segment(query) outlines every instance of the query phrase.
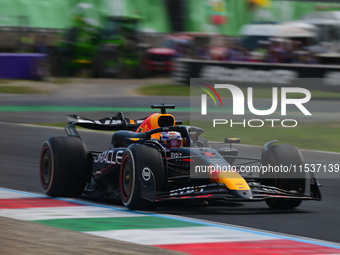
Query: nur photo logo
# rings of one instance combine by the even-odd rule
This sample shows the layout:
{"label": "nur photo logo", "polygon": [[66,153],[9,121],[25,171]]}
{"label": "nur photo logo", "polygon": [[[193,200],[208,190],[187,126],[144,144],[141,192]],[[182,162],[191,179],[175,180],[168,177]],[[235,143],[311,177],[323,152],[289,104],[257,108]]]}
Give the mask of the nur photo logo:
{"label": "nur photo logo", "polygon": [[[264,126],[266,122],[270,123],[273,128],[278,122],[283,127],[295,127],[299,123],[294,119],[286,119],[268,118],[276,112],[279,105],[280,105],[280,116],[287,116],[287,106],[291,105],[305,116],[312,116],[311,112],[306,108],[305,104],[309,102],[311,98],[311,94],[309,90],[301,87],[280,87],[282,88],[274,87],[272,88],[271,105],[268,109],[259,109],[254,106],[254,96],[252,87],[247,87],[247,97],[240,88],[231,84],[215,84],[212,86],[202,82],[197,82],[205,87],[198,87],[204,92],[201,96],[201,116],[208,115],[208,94],[213,101],[216,108],[217,104],[215,97],[219,100],[220,106],[223,107],[221,96],[231,94],[232,98],[232,116],[245,116],[246,109],[245,105],[247,105],[247,109],[252,115],[259,116],[266,116],[266,119],[250,119],[248,120],[244,119],[240,122],[232,119],[218,118],[213,119],[213,128],[217,125],[224,125],[229,123],[231,127],[238,125],[253,127],[260,127]],[[292,98],[288,97],[293,93],[300,96],[297,98]],[[279,88],[281,96],[279,99]],[[218,93],[216,89],[220,90]]]}

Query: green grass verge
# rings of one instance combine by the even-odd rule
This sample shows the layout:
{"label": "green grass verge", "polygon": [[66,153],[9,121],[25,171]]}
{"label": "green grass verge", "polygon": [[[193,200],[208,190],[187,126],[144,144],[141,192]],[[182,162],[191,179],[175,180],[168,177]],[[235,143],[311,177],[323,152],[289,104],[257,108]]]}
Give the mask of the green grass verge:
{"label": "green grass verge", "polygon": [[[241,142],[242,144],[263,146],[266,142],[273,140],[278,140],[282,143],[296,145],[301,149],[318,150],[325,151],[340,152],[340,140],[339,136],[340,124],[339,122],[329,123],[316,122],[308,123],[299,122],[298,126],[294,128],[271,127],[267,126],[259,128],[242,127],[239,125],[231,128],[229,125],[220,125],[215,128],[213,128],[211,123],[201,121],[199,122],[193,122],[190,124],[203,128],[205,131],[203,136],[210,141],[223,142],[225,137],[237,137],[241,138]],[[59,127],[63,128],[66,124],[66,122],[60,123],[40,123],[34,125]],[[77,127],[78,130],[83,128]],[[190,123],[182,123],[188,125]]]}
{"label": "green grass verge", "polygon": [[190,96],[190,88],[189,86],[185,86],[166,84],[155,84],[153,85],[149,85],[139,88],[137,92],[143,95],[154,96]]}
{"label": "green grass verge", "polygon": [[[48,93],[48,89],[47,91],[43,86],[40,88],[36,85],[44,85],[44,83],[39,81],[25,80],[16,80],[4,79],[0,79],[0,94],[2,93],[15,94],[41,94]],[[46,83],[58,85],[63,85],[67,84],[72,83],[72,80],[67,78],[50,78]]]}
{"label": "green grass verge", "polygon": [[5,86],[0,86],[0,93],[20,94],[39,94],[43,92],[39,90],[32,87],[26,86],[15,86],[3,85]]}
{"label": "green grass verge", "polygon": [[[154,85],[149,85],[142,87],[138,89],[138,93],[143,95],[156,96],[190,96],[190,87],[188,86],[177,85],[165,84],[158,84]],[[340,100],[340,93],[336,92],[319,91],[315,90],[310,90],[313,99],[321,99]],[[253,88],[254,98],[261,98],[272,99],[272,88]],[[300,98],[302,94],[298,93],[289,93],[289,98]],[[247,88],[242,88],[244,95],[247,95]],[[279,91],[279,97],[281,97],[280,89]],[[231,98],[231,93],[229,95]]]}
{"label": "green grass verge", "polygon": [[[31,80],[18,80],[4,79],[0,79],[0,93],[21,94],[42,94],[47,93],[49,92],[45,90],[47,89],[43,89],[44,82],[35,81]],[[60,85],[64,85],[69,84],[73,82],[71,79],[67,78],[51,78],[46,82],[50,84]],[[42,89],[39,89],[39,86],[35,86],[38,85],[42,85]]]}
{"label": "green grass verge", "polygon": [[297,146],[301,149],[319,150],[324,151],[340,152],[340,138],[339,134],[340,126],[340,122],[328,123],[319,122],[307,123],[299,122],[298,126],[293,128],[275,127],[265,126],[260,128],[242,127],[242,125],[237,125],[233,127],[229,125],[219,125],[214,128],[211,123],[203,122],[192,122],[191,125],[198,126],[204,129],[204,137],[211,141],[223,142],[225,137],[236,137],[241,138],[241,143],[245,144],[262,146],[267,142],[273,140],[278,140],[282,143],[287,144],[292,144]]}
{"label": "green grass verge", "polygon": [[32,123],[32,125],[40,126],[55,127],[64,128],[64,126],[68,123],[66,122],[61,122],[59,123]]}

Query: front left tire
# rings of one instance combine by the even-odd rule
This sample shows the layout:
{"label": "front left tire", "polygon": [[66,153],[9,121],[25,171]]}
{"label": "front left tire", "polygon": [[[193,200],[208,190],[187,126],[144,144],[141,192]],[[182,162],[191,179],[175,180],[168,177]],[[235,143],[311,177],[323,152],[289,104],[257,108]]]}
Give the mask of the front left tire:
{"label": "front left tire", "polygon": [[155,182],[155,190],[166,190],[167,177],[165,172],[161,153],[156,148],[144,145],[131,145],[125,152],[122,159],[120,174],[120,180],[121,200],[126,207],[132,210],[154,209],[155,203],[141,197],[142,173],[144,169],[148,169],[150,175],[153,174]]}

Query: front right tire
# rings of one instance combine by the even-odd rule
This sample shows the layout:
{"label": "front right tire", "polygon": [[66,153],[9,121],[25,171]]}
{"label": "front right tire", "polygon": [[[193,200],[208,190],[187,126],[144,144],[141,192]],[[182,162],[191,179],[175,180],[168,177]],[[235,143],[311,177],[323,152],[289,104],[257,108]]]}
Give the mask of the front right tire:
{"label": "front right tire", "polygon": [[[300,193],[304,193],[306,184],[306,174],[303,172],[292,172],[288,173],[282,172],[277,173],[266,173],[262,175],[263,179],[261,183],[268,186],[274,186],[281,189],[293,192]],[[304,165],[304,161],[300,151],[296,146],[283,144],[275,145],[270,146],[271,154],[273,157],[274,162],[274,166],[281,166],[286,167],[290,169],[294,166],[298,167]],[[286,210],[291,209],[298,207],[302,203],[302,199],[278,198],[270,198],[265,200],[266,204],[272,209],[282,209]],[[263,162],[263,165],[272,165],[267,162]]]}

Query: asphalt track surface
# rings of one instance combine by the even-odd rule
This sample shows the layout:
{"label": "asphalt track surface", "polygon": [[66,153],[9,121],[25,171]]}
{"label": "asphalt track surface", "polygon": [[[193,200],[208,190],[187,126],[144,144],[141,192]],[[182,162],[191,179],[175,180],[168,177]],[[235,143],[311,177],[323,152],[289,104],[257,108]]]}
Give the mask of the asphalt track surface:
{"label": "asphalt track surface", "polygon": [[[65,122],[65,115],[77,113],[86,117],[95,118],[108,116],[108,110],[76,112],[69,112],[70,108],[61,110],[43,110],[45,106],[62,106],[85,107],[89,106],[114,107],[124,106],[138,108],[148,106],[154,103],[174,103],[180,107],[188,107],[190,103],[186,99],[175,97],[152,97],[126,96],[123,92],[121,97],[117,92],[113,98],[102,90],[100,95],[88,93],[74,94],[69,91],[55,93],[51,95],[0,95],[0,106],[24,106],[39,107],[35,110],[22,111],[22,109],[9,111],[0,110],[0,187],[8,188],[31,192],[42,193],[38,172],[40,149],[45,139],[51,136],[65,135],[62,129],[24,125],[18,123],[32,123]],[[340,243],[340,223],[339,219],[340,211],[339,195],[340,191],[340,178],[320,179],[322,185],[321,190],[323,198],[321,202],[311,201],[305,202],[297,209],[290,211],[269,210],[264,202],[252,203],[215,203],[208,206],[203,206],[192,204],[162,204],[156,209],[156,213],[168,213],[176,215],[255,228],[287,234],[296,235]],[[90,132],[80,131],[81,135],[85,141],[89,149],[104,150],[108,148],[111,134],[107,133]],[[303,151],[306,163],[340,163],[340,154]],[[339,102],[316,102],[311,103],[312,108],[324,113],[331,112],[338,115]],[[241,155],[254,156],[260,156],[260,148],[251,146],[238,146]],[[138,118],[149,112],[141,109],[138,111],[130,111],[127,117]],[[188,118],[188,112],[177,112],[176,117],[180,119]],[[115,204],[121,204],[117,201],[104,201]]]}

